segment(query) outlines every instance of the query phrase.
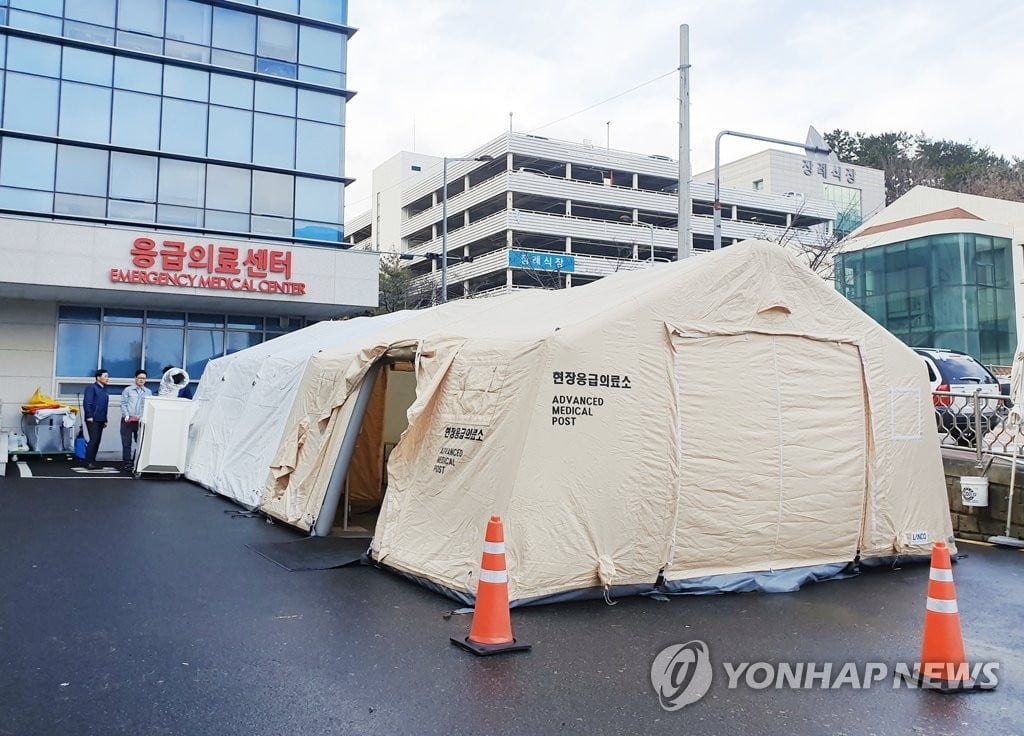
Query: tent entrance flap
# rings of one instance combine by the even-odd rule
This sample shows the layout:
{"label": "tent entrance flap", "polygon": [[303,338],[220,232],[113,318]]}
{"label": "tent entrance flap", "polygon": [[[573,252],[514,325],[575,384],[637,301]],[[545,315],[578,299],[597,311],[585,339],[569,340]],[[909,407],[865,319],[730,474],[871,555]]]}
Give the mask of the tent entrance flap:
{"label": "tent entrance flap", "polygon": [[[415,399],[416,381],[412,362],[405,362],[400,355],[398,360],[386,358],[371,368],[360,387],[353,412],[316,526],[318,534],[344,534],[363,533],[372,535],[387,486],[387,458],[408,425],[407,411]],[[341,484],[336,492],[337,501],[328,508],[331,490],[337,482]],[[346,462],[345,451],[352,431],[357,432]]]}
{"label": "tent entrance flap", "polygon": [[[853,560],[857,551],[866,491],[865,432],[867,412],[859,350],[852,345],[789,335],[746,334],[675,339],[681,446],[679,507],[672,560],[665,574],[669,580],[760,570],[776,570]],[[734,379],[724,391],[707,391],[707,378],[728,368]]]}

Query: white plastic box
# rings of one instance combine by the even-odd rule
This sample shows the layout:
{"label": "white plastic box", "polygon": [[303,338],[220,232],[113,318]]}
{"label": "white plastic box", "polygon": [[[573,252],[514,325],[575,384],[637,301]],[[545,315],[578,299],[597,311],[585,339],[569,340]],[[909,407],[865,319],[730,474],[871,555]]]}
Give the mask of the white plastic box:
{"label": "white plastic box", "polygon": [[192,400],[174,397],[152,397],[145,397],[139,443],[134,469],[135,473],[159,473],[179,476],[184,473],[186,458],[189,425],[191,420],[193,407]]}

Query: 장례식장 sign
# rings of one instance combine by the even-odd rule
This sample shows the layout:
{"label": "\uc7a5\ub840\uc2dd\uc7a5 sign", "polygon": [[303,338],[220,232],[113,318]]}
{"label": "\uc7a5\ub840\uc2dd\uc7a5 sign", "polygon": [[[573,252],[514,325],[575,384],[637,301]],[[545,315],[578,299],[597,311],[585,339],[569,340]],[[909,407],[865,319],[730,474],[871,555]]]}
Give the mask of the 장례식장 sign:
{"label": "\uc7a5\ub840\uc2dd\uc7a5 sign", "polygon": [[575,269],[575,263],[574,256],[566,254],[511,250],[508,253],[509,268],[555,271],[565,273],[573,273]]}

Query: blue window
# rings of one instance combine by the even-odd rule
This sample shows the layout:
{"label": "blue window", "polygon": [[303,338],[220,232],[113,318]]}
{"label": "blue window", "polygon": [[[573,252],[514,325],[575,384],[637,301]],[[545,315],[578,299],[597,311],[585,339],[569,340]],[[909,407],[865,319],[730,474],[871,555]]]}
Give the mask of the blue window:
{"label": "blue window", "polygon": [[203,46],[176,41],[166,40],[164,46],[164,56],[195,61],[203,63],[209,63],[210,59],[210,50],[207,46]]}
{"label": "blue window", "polygon": [[151,156],[114,152],[111,153],[110,196],[115,198],[145,202],[152,202],[156,199],[157,167],[157,159]]}
{"label": "blue window", "polygon": [[56,187],[57,191],[83,195],[107,196],[108,151],[64,145],[59,145],[57,152],[57,164]]}
{"label": "blue window", "polygon": [[117,309],[107,309],[104,315],[104,322],[120,324],[142,324],[143,320],[143,312],[139,310]]}
{"label": "blue window", "polygon": [[[184,326],[185,322],[185,312],[171,312],[149,311],[147,314],[147,323],[152,324],[176,326]],[[174,364],[180,366],[180,361]]]}
{"label": "blue window", "polygon": [[132,0],[128,2],[120,2],[118,6],[117,27],[126,31],[136,32],[153,36],[162,36],[164,27],[164,0]]}
{"label": "blue window", "polygon": [[112,77],[113,57],[107,54],[67,47],[63,51],[63,58],[62,75],[64,79],[100,85],[110,86]]}
{"label": "blue window", "polygon": [[220,74],[212,74],[210,81],[210,103],[249,110],[253,109],[254,84],[252,80]]}
{"label": "blue window", "polygon": [[307,17],[343,25],[347,24],[347,0],[301,0],[300,5],[301,14]]}
{"label": "blue window", "polygon": [[8,72],[6,78],[4,101],[4,128],[46,135],[55,135],[57,130],[59,84],[58,80]]}
{"label": "blue window", "polygon": [[59,319],[62,321],[68,321],[92,323],[99,323],[101,319],[101,309],[92,307],[67,306],[63,305],[59,307]]}
{"label": "blue window", "polygon": [[7,68],[13,71],[21,71],[53,77],[60,77],[60,58],[61,46],[17,37],[10,37],[8,41]]}
{"label": "blue window", "polygon": [[58,345],[56,371],[57,376],[69,377],[90,375],[97,369],[99,356],[99,324],[78,324],[61,322],[58,327],[57,341]]}
{"label": "blue window", "polygon": [[299,64],[311,66],[339,72],[343,70],[345,36],[341,33],[308,26],[303,26],[300,31]]}
{"label": "blue window", "polygon": [[296,110],[296,89],[284,85],[258,82],[255,85],[255,100],[254,109],[259,112],[265,112],[294,117]]}
{"label": "blue window", "polygon": [[89,196],[57,193],[54,197],[53,212],[58,213],[99,218],[104,218],[106,211],[106,197],[93,197]]}
{"label": "blue window", "polygon": [[213,210],[206,210],[205,215],[205,224],[207,228],[214,230],[245,233],[250,232],[249,214],[231,212],[225,212]]}
{"label": "blue window", "polygon": [[209,360],[224,354],[224,334],[223,329],[214,330],[210,329],[200,329],[188,328],[186,341],[187,359],[185,369],[192,377],[200,376]]}
{"label": "blue window", "polygon": [[297,27],[295,23],[288,22],[260,16],[258,27],[257,47],[256,52],[258,56],[293,63],[297,62]]}
{"label": "blue window", "polygon": [[164,66],[164,86],[163,93],[167,96],[204,102],[208,100],[209,72],[182,67],[177,67],[169,64]]}
{"label": "blue window", "polygon": [[9,4],[11,8],[18,8],[52,16],[61,17],[63,10],[63,0],[10,0]]}
{"label": "blue window", "polygon": [[344,88],[345,83],[343,73],[329,71],[313,67],[304,66],[300,66],[298,73],[298,80],[330,87]]}
{"label": "blue window", "polygon": [[291,118],[257,113],[254,120],[253,147],[253,164],[286,168],[293,168],[295,161],[295,120]]}
{"label": "blue window", "polygon": [[146,222],[155,222],[155,215],[156,209],[154,204],[150,204],[144,203],[111,199],[108,203],[107,209],[109,218],[117,220],[124,220]]}
{"label": "blue window", "polygon": [[298,117],[328,123],[339,124],[343,123],[343,99],[339,96],[306,90],[298,90]]}
{"label": "blue window", "polygon": [[185,161],[170,159],[164,159],[160,162],[159,173],[159,203],[197,207],[202,207],[204,202],[205,176],[205,165],[197,162]]}
{"label": "blue window", "polygon": [[66,37],[80,40],[92,43],[111,46],[115,45],[115,34],[113,30],[103,27],[67,20],[64,24],[64,34]]}
{"label": "blue window", "polygon": [[269,75],[293,79],[297,78],[297,66],[293,63],[261,58],[257,58],[256,65],[256,71],[261,74]]}
{"label": "blue window", "polygon": [[[184,329],[179,328],[159,327],[148,326],[146,331],[145,360],[144,368],[150,376],[158,376],[163,367],[168,365],[181,366],[184,361]],[[155,323],[150,312],[149,324]],[[198,378],[198,375],[189,374],[192,378]]]}
{"label": "blue window", "polygon": [[61,31],[61,19],[54,17],[16,10],[9,10],[7,24],[13,27],[51,35],[60,35]]}
{"label": "blue window", "polygon": [[64,0],[64,14],[66,18],[112,28],[115,24],[115,0]]}
{"label": "blue window", "polygon": [[226,333],[226,349],[225,354],[231,354],[247,348],[261,343],[263,337],[262,332],[234,332],[230,331]]}
{"label": "blue window", "polygon": [[256,18],[250,14],[218,7],[213,7],[212,45],[217,48],[253,55],[255,49],[256,29]]}
{"label": "blue window", "polygon": [[332,242],[341,242],[344,236],[342,231],[337,224],[331,223],[319,223],[296,220],[294,230],[295,237]]}
{"label": "blue window", "polygon": [[212,8],[208,5],[187,0],[167,0],[166,38],[191,44],[209,45],[211,40],[212,16]]}
{"label": "blue window", "polygon": [[264,319],[261,317],[235,315],[229,315],[227,318],[227,329],[250,330],[263,331]]}
{"label": "blue window", "polygon": [[253,116],[252,112],[230,108],[211,106],[210,111],[208,155],[213,158],[247,162],[251,161],[252,149],[252,141],[251,136]]}
{"label": "blue window", "polygon": [[170,99],[164,99],[162,108],[161,139],[161,150],[171,152],[201,156],[206,154],[207,124],[207,104]]}
{"label": "blue window", "polygon": [[162,39],[152,36],[124,31],[117,31],[116,36],[116,46],[127,49],[134,50],[156,55],[160,54],[162,50]]}
{"label": "blue window", "polygon": [[116,145],[136,148],[155,149],[159,148],[160,112],[160,97],[115,89],[113,101],[113,113],[111,142]]}
{"label": "blue window", "polygon": [[294,13],[298,13],[298,0],[259,0],[258,5],[262,7],[283,12]]}
{"label": "blue window", "polygon": [[250,207],[251,171],[245,169],[215,165],[207,165],[206,208],[211,209],[238,212],[248,212]]}
{"label": "blue window", "polygon": [[285,237],[290,236],[293,228],[292,221],[287,219],[272,217],[258,216],[254,215],[251,219],[251,230],[253,233],[276,237]]}
{"label": "blue window", "polygon": [[157,221],[163,224],[167,224],[194,227],[199,227],[203,225],[203,211],[199,209],[169,205],[159,205],[157,209]]}
{"label": "blue window", "polygon": [[143,330],[141,326],[133,326],[105,324],[103,330],[101,347],[103,358],[103,366],[112,378],[130,378],[142,364],[142,344]]}
{"label": "blue window", "polygon": [[296,162],[296,169],[328,175],[340,176],[342,170],[341,127],[300,120],[298,122]]}
{"label": "blue window", "polygon": [[342,221],[342,183],[336,182],[298,177],[295,181],[295,218],[300,219],[338,223]]}
{"label": "blue window", "polygon": [[250,55],[235,52],[216,49],[212,49],[211,54],[211,61],[212,65],[252,72],[254,67],[254,57]]}
{"label": "blue window", "polygon": [[52,191],[54,185],[56,144],[8,137],[3,140],[0,156],[0,185],[8,187],[17,187]]}
{"label": "blue window", "polygon": [[293,197],[294,177],[288,175],[262,171],[253,171],[253,189],[252,210],[253,214],[259,214],[291,218],[293,214]]}
{"label": "blue window", "polygon": [[160,64],[122,57],[118,57],[115,62],[115,86],[119,88],[156,94],[161,94],[162,69]]}
{"label": "blue window", "polygon": [[0,187],[0,207],[12,209],[39,212],[52,212],[54,195],[50,192],[6,187]]}
{"label": "blue window", "polygon": [[110,111],[111,89],[74,82],[63,82],[61,88],[60,121],[59,130],[62,137],[107,144],[110,134]]}

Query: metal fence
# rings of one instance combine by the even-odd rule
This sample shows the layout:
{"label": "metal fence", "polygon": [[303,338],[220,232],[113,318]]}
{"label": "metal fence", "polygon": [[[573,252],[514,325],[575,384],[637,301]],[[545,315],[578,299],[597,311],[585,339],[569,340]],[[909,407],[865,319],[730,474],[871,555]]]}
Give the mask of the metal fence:
{"label": "metal fence", "polygon": [[1012,456],[1016,451],[1024,456],[1024,434],[1020,431],[1012,431],[1005,422],[1012,404],[1008,397],[983,394],[979,392],[968,393],[962,392],[937,391],[932,393],[936,425],[940,442],[944,446],[957,447],[975,452],[979,462],[985,454]]}

